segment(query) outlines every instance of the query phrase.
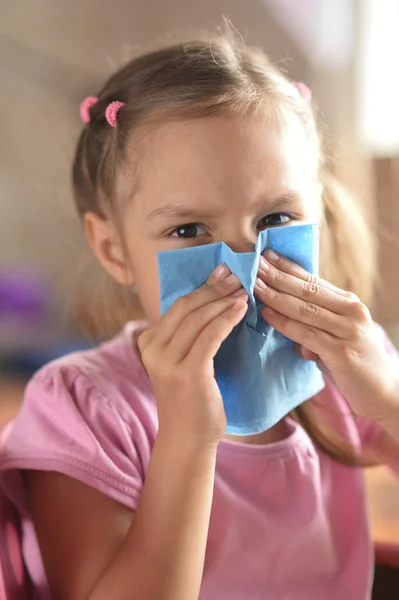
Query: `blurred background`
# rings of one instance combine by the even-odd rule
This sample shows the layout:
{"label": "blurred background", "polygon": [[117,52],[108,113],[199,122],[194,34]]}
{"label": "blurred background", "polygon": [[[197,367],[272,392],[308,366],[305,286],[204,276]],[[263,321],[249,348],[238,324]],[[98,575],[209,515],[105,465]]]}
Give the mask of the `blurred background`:
{"label": "blurred background", "polygon": [[[132,53],[154,40],[166,41],[176,33],[215,28],[225,14],[248,42],[262,46],[273,60],[283,65],[292,79],[307,82],[329,128],[337,176],[362,199],[380,235],[380,279],[372,313],[399,346],[399,202],[399,83],[396,60],[399,53],[399,0],[167,0],[34,0],[0,0],[0,295],[0,426],[13,415],[21,399],[26,379],[49,359],[88,345],[88,340],[80,333],[82,317],[90,313],[92,299],[86,290],[91,287],[90,260],[73,207],[69,178],[71,158],[81,125],[78,108],[82,99],[96,91],[104,79]],[[374,533],[380,539],[399,541],[399,486],[384,469],[373,469],[368,474]]]}

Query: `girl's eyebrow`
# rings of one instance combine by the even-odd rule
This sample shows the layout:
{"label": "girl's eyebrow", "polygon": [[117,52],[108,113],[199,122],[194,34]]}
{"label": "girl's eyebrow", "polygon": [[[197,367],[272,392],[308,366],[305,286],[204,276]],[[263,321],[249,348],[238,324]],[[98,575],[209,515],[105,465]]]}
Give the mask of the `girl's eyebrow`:
{"label": "girl's eyebrow", "polygon": [[303,197],[300,193],[296,191],[290,190],[278,197],[273,199],[269,204],[263,203],[261,206],[264,210],[270,213],[276,212],[293,211],[298,211],[298,208],[302,208],[304,202]]}
{"label": "girl's eyebrow", "polygon": [[[146,218],[147,221],[152,221],[162,217],[166,218],[199,219],[209,218],[209,212],[207,212],[188,207],[178,203],[171,203],[153,210],[149,214]],[[264,200],[259,204],[261,208],[270,213],[274,211],[294,210],[294,209],[298,210],[298,205],[303,203],[303,198],[298,192],[290,190],[282,195],[273,199],[270,203],[266,203]]]}
{"label": "girl's eyebrow", "polygon": [[161,217],[174,218],[205,218],[205,216],[209,216],[202,212],[177,203],[175,204],[168,204],[152,211],[146,218],[147,221],[151,221]]}

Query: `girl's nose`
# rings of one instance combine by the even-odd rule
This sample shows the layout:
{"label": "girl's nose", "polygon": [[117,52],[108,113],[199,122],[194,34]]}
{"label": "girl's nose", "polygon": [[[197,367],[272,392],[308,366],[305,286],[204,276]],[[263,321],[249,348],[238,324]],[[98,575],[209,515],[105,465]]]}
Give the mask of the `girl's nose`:
{"label": "girl's nose", "polygon": [[248,239],[244,238],[239,240],[238,239],[232,240],[222,240],[236,253],[246,253],[255,251],[256,238],[255,236],[254,239]]}

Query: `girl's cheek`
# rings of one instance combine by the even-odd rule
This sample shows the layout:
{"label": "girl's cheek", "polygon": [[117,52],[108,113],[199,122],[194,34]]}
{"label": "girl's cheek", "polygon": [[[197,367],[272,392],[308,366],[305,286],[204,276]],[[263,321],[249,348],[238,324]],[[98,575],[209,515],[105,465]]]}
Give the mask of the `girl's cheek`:
{"label": "girl's cheek", "polygon": [[144,289],[143,287],[139,288],[139,296],[140,300],[146,319],[149,323],[153,323],[159,320],[161,316],[160,304],[159,287],[152,286],[151,288],[147,287]]}

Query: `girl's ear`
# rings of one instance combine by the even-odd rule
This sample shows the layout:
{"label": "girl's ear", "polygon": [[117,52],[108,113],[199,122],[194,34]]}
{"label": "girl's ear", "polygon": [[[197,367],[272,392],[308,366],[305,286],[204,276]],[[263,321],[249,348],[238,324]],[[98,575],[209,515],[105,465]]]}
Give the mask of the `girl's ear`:
{"label": "girl's ear", "polygon": [[132,271],[124,252],[119,236],[113,224],[107,219],[103,218],[92,212],[87,212],[84,217],[84,225],[86,236],[92,250],[99,261],[111,276],[120,284],[126,286],[131,286],[135,283]]}

